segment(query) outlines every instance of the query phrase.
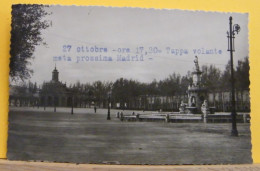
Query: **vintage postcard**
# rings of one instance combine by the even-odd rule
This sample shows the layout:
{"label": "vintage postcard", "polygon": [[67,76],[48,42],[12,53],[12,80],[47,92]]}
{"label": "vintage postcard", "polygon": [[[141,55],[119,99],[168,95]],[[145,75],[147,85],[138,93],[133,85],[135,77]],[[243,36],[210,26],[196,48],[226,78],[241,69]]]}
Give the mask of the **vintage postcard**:
{"label": "vintage postcard", "polygon": [[152,164],[156,165],[171,164],[239,164],[252,163],[251,150],[250,115],[248,13],[226,13],[164,9],[120,8],[96,6],[78,6],[28,5],[18,4],[12,6],[12,22],[11,41],[8,153],[8,160],[44,161],[80,163],[113,164]]}

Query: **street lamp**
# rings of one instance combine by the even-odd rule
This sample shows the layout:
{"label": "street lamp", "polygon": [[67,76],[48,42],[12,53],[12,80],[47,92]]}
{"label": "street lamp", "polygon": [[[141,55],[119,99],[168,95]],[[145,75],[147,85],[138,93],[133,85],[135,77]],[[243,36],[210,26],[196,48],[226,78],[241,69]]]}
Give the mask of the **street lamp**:
{"label": "street lamp", "polygon": [[71,115],[75,114],[74,113],[74,94],[72,92],[71,103]]}
{"label": "street lamp", "polygon": [[56,112],[56,100],[55,96],[53,96],[54,108],[54,112]]}
{"label": "street lamp", "polygon": [[108,107],[107,120],[111,120],[110,115],[110,108],[111,96],[112,92],[110,90],[108,93]]}
{"label": "street lamp", "polygon": [[46,97],[44,95],[44,112],[46,109]]}
{"label": "street lamp", "polygon": [[238,136],[238,133],[236,123],[236,114],[237,116],[236,110],[235,93],[235,81],[234,77],[233,60],[233,51],[235,51],[234,44],[235,33],[239,34],[238,33],[240,30],[240,26],[237,24],[232,25],[232,18],[230,15],[229,20],[230,29],[231,30],[227,31],[228,43],[228,51],[230,51],[231,71],[231,87],[232,105],[231,111],[232,123],[232,128],[231,135],[234,136]]}

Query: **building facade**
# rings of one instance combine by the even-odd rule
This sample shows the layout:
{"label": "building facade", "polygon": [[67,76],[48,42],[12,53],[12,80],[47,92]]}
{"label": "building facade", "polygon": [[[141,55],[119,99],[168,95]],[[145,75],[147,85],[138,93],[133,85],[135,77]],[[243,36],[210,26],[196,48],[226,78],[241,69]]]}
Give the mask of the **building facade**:
{"label": "building facade", "polygon": [[66,84],[59,81],[59,73],[55,66],[54,70],[52,72],[52,77],[51,81],[47,82],[44,82],[40,91],[39,90],[40,101],[40,105],[43,106],[57,106],[64,107],[71,106],[72,102],[73,95],[69,88],[67,88]]}

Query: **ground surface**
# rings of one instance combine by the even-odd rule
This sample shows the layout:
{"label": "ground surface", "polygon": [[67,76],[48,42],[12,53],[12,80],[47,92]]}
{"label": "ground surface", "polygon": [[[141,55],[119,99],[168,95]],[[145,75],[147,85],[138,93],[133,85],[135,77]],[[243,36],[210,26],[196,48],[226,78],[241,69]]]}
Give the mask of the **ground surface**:
{"label": "ground surface", "polygon": [[231,124],[178,123],[150,122],[121,122],[115,117],[117,111],[111,109],[111,120],[107,122],[106,117],[107,110],[99,109],[95,115],[93,109],[74,109],[74,114],[71,116],[69,108],[58,108],[55,114],[52,108],[47,108],[45,112],[42,108],[10,108],[9,117],[8,158],[12,160],[33,160],[84,163],[99,163],[132,164],[225,164],[252,163],[251,155],[250,124],[238,124],[239,137],[230,137]]}

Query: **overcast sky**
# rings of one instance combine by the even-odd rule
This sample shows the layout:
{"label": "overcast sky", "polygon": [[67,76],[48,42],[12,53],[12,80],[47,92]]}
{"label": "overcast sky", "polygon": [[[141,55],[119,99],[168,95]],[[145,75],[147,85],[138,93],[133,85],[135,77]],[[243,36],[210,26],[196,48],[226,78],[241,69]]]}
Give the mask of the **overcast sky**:
{"label": "overcast sky", "polygon": [[[105,81],[113,81],[121,77],[134,79],[143,82],[150,82],[154,79],[161,80],[174,72],[184,75],[195,66],[193,62],[195,56],[194,49],[216,49],[219,54],[197,54],[200,66],[205,64],[209,65],[214,64],[222,70],[224,69],[230,57],[227,47],[227,32],[229,29],[229,16],[233,16],[233,23],[240,25],[241,30],[235,39],[234,63],[248,55],[248,14],[234,13],[223,13],[196,11],[172,10],[163,10],[132,8],[93,7],[63,6],[51,6],[47,11],[53,13],[45,18],[51,21],[52,25],[48,29],[41,31],[47,46],[39,45],[34,54],[35,58],[30,67],[35,71],[30,81],[40,83],[51,80],[51,73],[55,65],[54,56],[70,56],[73,61],[57,61],[56,63],[59,73],[60,80],[69,84],[78,81],[82,83],[91,83],[98,80]],[[144,62],[120,62],[116,61],[118,53],[111,50],[113,49],[124,48],[131,48],[130,55],[137,55],[135,50],[137,46],[142,46],[149,50],[148,47],[158,47],[162,52],[158,54],[152,54],[144,55]],[[113,56],[113,62],[87,61],[76,63],[77,56],[98,56],[96,55]],[[108,48],[108,53],[97,53],[77,52],[77,47],[90,47],[94,46]],[[177,55],[171,54],[167,54],[167,46],[176,49],[188,49],[188,54]],[[63,52],[63,45],[72,45],[70,52]]]}

